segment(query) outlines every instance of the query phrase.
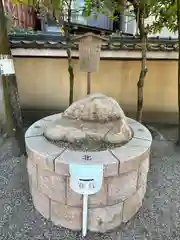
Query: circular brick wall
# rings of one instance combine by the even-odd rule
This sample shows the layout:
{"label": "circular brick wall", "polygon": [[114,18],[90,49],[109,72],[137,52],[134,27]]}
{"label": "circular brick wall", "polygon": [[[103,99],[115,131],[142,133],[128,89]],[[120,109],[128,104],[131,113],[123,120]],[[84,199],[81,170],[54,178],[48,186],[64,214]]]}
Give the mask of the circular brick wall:
{"label": "circular brick wall", "polygon": [[[149,157],[152,138],[150,132],[143,125],[132,119],[128,119],[128,123],[134,132],[133,137],[128,143],[121,147],[109,150],[98,152],[91,152],[92,159],[91,163],[100,163],[104,165],[104,176],[102,188],[97,194],[89,196],[88,225],[88,229],[92,231],[103,232],[110,230],[131,219],[141,206],[146,191],[147,179],[147,175],[149,167]],[[35,208],[46,218],[51,220],[55,225],[59,225],[74,230],[80,230],[82,225],[82,196],[72,191],[69,185],[69,163],[85,163],[80,159],[84,153],[71,150],[67,148],[61,148],[52,144],[43,136],[44,130],[48,123],[57,119],[61,114],[57,114],[42,119],[33,124],[27,131],[25,135],[26,147],[28,156],[27,163],[27,169],[29,177],[29,183],[33,201]]]}

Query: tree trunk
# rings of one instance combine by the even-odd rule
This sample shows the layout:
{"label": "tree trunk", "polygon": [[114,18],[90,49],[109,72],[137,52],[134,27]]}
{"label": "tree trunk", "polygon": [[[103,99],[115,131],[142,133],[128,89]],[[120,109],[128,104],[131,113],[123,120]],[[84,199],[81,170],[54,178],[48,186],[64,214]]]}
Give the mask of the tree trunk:
{"label": "tree trunk", "polygon": [[180,0],[177,0],[177,15],[178,31],[178,35],[179,51],[178,66],[178,134],[177,145],[180,145]]}
{"label": "tree trunk", "polygon": [[[2,0],[0,0],[0,64],[1,62],[0,71],[0,75],[2,75],[3,88],[4,96],[4,100],[6,115],[6,129],[9,136],[15,136],[16,139],[20,150],[19,155],[25,154],[25,144],[22,119],[21,110],[18,91],[17,83],[14,68],[13,60],[9,46],[8,36],[6,26],[6,19],[4,13],[3,5]],[[5,63],[6,61],[6,69],[3,67]]]}
{"label": "tree trunk", "polygon": [[88,96],[91,92],[91,72],[88,72],[87,75],[87,94]]}
{"label": "tree trunk", "polygon": [[70,83],[69,98],[69,104],[70,106],[73,102],[74,85],[74,74],[72,62],[71,49],[71,40],[70,31],[71,25],[70,27],[71,21],[71,10],[72,0],[70,0],[69,4],[68,5],[68,14],[67,25],[65,27],[65,33],[67,48],[66,52],[67,52],[68,61],[68,65],[69,79]]}
{"label": "tree trunk", "polygon": [[67,51],[68,61],[68,65],[69,79],[70,83],[69,98],[69,106],[73,103],[73,99],[74,85],[74,73],[72,63],[71,50],[72,49],[68,48],[67,49],[66,53]]}
{"label": "tree trunk", "polygon": [[[136,117],[137,121],[142,122],[143,103],[143,93],[144,81],[147,71],[147,64],[146,66],[147,56],[147,37],[145,29],[144,20],[144,6],[140,6],[142,7],[141,11],[138,11],[139,13],[137,17],[137,22],[139,29],[141,42],[142,50],[141,68],[141,70],[138,83],[137,84],[137,113]],[[144,5],[143,3],[142,5]]]}

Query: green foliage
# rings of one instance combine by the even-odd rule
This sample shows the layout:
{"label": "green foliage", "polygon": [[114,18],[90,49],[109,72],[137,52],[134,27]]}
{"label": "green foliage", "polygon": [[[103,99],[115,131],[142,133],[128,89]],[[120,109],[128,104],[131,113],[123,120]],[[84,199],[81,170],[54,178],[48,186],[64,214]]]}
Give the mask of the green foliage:
{"label": "green foliage", "polygon": [[85,16],[87,16],[91,15],[93,5],[91,0],[86,0],[85,3],[84,7],[84,11],[83,12]]}
{"label": "green foliage", "polygon": [[165,27],[170,31],[172,32],[176,32],[178,28],[177,19],[177,0],[127,0],[127,2],[131,3],[134,7],[134,11],[137,12],[137,11],[142,9],[143,5],[145,9],[145,13],[144,17],[147,19],[148,17],[152,17],[152,22],[145,27],[146,32],[149,33],[156,33],[161,32],[162,28]]}
{"label": "green foliage", "polygon": [[[100,13],[105,15],[114,20],[113,14],[115,10],[121,11],[123,9],[127,9],[128,13],[133,16],[134,14],[137,18],[138,13],[144,8],[144,18],[148,18],[149,16],[153,16],[154,20],[153,20],[152,24],[148,24],[145,29],[147,33],[155,33],[160,32],[163,27],[167,27],[170,31],[175,32],[177,31],[177,0],[84,0],[83,15],[85,16],[89,16],[93,14],[96,18],[99,13]],[[72,5],[75,0],[41,0],[43,1],[35,0],[12,0],[12,2],[16,4],[18,3],[22,3],[35,6],[39,5],[40,9],[41,9],[40,14],[41,18],[47,18],[45,17],[56,19],[57,22],[59,22],[67,16],[67,9],[72,7]],[[133,10],[131,9],[133,5]],[[73,9],[71,11],[73,14]]]}
{"label": "green foliage", "polygon": [[153,5],[150,12],[153,17],[154,15],[154,20],[151,26],[149,26],[149,31],[153,33],[160,32],[163,27],[165,27],[169,30],[176,33],[178,25],[177,24],[177,1],[175,0],[156,0],[156,4]]}

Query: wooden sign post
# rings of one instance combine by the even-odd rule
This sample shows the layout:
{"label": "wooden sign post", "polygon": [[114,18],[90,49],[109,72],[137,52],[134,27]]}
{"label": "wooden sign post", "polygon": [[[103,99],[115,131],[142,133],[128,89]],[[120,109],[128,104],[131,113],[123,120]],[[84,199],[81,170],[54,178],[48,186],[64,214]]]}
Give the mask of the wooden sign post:
{"label": "wooden sign post", "polygon": [[93,72],[97,72],[99,71],[100,55],[101,50],[102,40],[106,40],[105,39],[98,35],[91,33],[87,33],[75,39],[78,40],[79,40],[79,60],[80,70],[87,73],[87,94],[90,94],[91,92],[91,73]]}

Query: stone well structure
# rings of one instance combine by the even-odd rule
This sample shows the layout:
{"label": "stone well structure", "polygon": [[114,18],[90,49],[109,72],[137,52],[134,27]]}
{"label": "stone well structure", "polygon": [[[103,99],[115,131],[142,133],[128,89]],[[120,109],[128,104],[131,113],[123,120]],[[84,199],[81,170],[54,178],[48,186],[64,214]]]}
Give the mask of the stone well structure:
{"label": "stone well structure", "polygon": [[[82,196],[72,191],[69,185],[70,174],[69,173],[69,163],[94,164],[101,163],[104,167],[103,184],[101,190],[96,194],[89,196],[88,223],[88,229],[92,231],[104,232],[110,230],[131,219],[141,206],[146,191],[147,177],[149,166],[149,157],[152,138],[150,132],[143,125],[132,119],[125,117],[124,113],[116,101],[101,94],[94,94],[74,103],[63,113],[46,117],[34,123],[26,132],[25,138],[28,157],[27,162],[27,169],[29,177],[30,188],[35,208],[46,218],[51,220],[55,225],[59,225],[74,230],[80,230],[82,226]],[[85,160],[81,157],[86,153],[92,157],[90,161]]]}

